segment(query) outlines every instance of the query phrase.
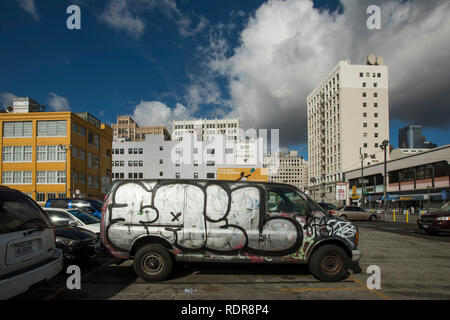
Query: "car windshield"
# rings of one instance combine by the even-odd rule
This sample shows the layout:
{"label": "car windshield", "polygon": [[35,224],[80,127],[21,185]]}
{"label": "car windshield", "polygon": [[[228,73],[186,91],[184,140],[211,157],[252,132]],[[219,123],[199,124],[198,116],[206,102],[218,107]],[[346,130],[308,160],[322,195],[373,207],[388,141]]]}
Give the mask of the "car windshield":
{"label": "car windshield", "polygon": [[93,216],[83,212],[79,210],[69,210],[69,213],[80,220],[87,225],[91,224],[100,223],[100,219],[97,218]]}
{"label": "car windshield", "polygon": [[102,206],[103,206],[102,202],[101,202],[97,200],[94,200],[90,201],[91,206],[93,206],[97,211],[101,211],[102,210]]}

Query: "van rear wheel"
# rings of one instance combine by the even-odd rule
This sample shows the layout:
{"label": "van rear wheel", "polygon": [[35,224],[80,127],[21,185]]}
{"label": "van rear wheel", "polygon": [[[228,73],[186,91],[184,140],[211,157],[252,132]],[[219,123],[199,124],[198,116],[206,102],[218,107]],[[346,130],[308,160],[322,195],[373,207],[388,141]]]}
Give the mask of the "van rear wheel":
{"label": "van rear wheel", "polygon": [[347,276],[349,267],[349,263],[347,255],[343,249],[338,246],[334,245],[325,245],[315,250],[310,260],[309,264],[309,268],[311,272],[318,280],[326,282],[335,282],[339,281],[343,279]]}
{"label": "van rear wheel", "polygon": [[138,250],[134,258],[133,267],[137,275],[146,281],[150,282],[161,281],[167,278],[171,271],[173,266],[173,261],[168,250],[164,246],[157,244],[150,244],[142,247]]}

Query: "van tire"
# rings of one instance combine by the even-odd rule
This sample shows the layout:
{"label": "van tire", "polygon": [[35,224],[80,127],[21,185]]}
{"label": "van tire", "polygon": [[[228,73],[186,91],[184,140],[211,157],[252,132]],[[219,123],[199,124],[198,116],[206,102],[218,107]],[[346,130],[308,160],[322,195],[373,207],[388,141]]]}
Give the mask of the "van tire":
{"label": "van tire", "polygon": [[334,245],[324,245],[313,252],[312,256],[309,262],[309,268],[314,277],[321,281],[328,282],[335,282],[339,281],[343,279],[348,275],[349,263],[349,259],[346,253],[343,249],[338,246]]}
{"label": "van tire", "polygon": [[134,258],[133,268],[138,276],[144,280],[148,282],[152,282],[161,281],[167,278],[172,270],[173,264],[173,260],[170,254],[167,249],[163,246],[158,244],[148,244],[138,249]]}

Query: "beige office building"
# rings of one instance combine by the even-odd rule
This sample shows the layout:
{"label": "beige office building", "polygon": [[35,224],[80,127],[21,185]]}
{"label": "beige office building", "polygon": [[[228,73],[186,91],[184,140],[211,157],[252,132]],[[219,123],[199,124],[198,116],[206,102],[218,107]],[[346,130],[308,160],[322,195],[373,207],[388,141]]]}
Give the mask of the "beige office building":
{"label": "beige office building", "polygon": [[308,162],[303,157],[299,156],[297,151],[289,151],[288,154],[281,152],[264,157],[264,162],[263,166],[268,169],[268,181],[271,182],[286,183],[294,186],[304,192],[308,184]]}
{"label": "beige office building", "polygon": [[388,67],[384,65],[382,58],[377,58],[372,55],[368,59],[367,65],[353,65],[348,61],[340,61],[314,90],[307,96],[309,184],[310,194],[315,194],[315,200],[333,203],[339,203],[336,199],[336,183],[344,181],[343,173],[353,169],[361,167],[361,158],[363,158],[365,166],[379,163],[384,161],[384,153],[380,146],[383,140],[389,139],[389,126]]}
{"label": "beige office building", "polygon": [[228,142],[233,141],[237,141],[240,134],[239,133],[240,126],[239,119],[203,119],[181,120],[177,120],[173,121],[172,136],[173,140],[182,140],[183,134],[189,133],[191,134],[195,132],[199,140],[203,141],[207,141],[218,134],[225,135],[225,140]]}
{"label": "beige office building", "polygon": [[113,133],[115,138],[124,138],[128,141],[145,141],[145,135],[163,135],[166,141],[171,139],[170,133],[165,126],[153,126],[139,127],[132,117],[127,115],[117,116],[117,123],[112,125]]}

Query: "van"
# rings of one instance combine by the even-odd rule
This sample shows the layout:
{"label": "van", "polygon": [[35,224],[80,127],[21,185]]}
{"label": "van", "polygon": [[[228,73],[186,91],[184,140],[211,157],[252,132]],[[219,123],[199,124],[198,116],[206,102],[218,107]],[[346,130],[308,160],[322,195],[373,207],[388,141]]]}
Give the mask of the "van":
{"label": "van", "polygon": [[50,221],[40,206],[27,196],[19,191],[4,187],[0,187],[0,300],[8,299],[26,291],[33,285],[47,281],[59,273],[63,267],[63,256],[61,250],[56,248],[54,230]]}
{"label": "van", "polygon": [[291,185],[242,181],[178,180],[116,180],[105,199],[101,223],[101,241],[115,258],[121,260],[134,259],[133,268],[138,276],[149,282],[163,280],[170,274],[174,261],[197,262],[288,263],[308,264],[313,276],[322,281],[338,281],[346,278],[349,269],[358,270],[361,253],[358,247],[358,228],[351,223],[331,216],[307,196]]}

